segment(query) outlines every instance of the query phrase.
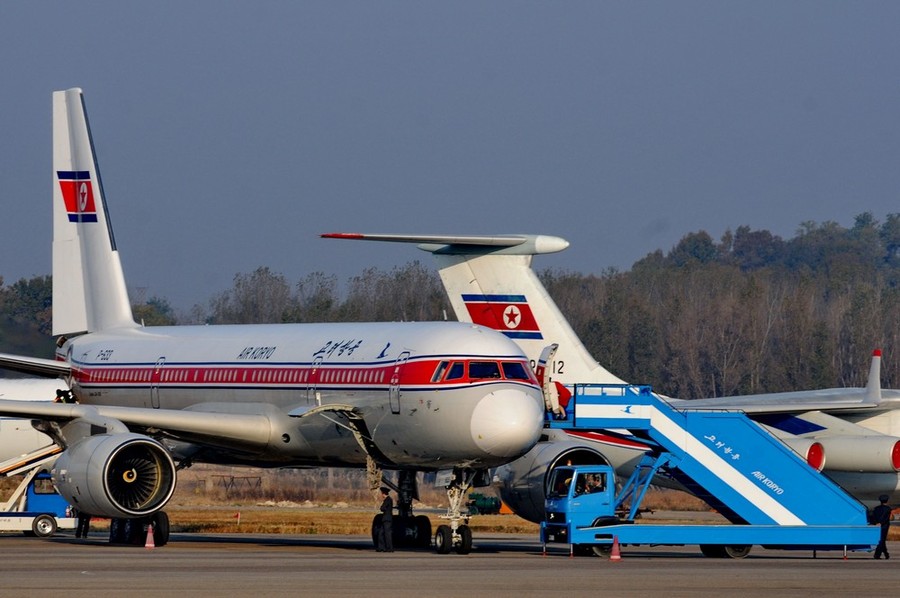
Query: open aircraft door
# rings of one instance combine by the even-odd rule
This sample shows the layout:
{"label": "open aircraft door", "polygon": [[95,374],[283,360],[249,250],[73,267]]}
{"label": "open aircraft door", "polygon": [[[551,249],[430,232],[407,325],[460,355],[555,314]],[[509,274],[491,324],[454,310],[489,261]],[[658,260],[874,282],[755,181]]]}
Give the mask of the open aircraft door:
{"label": "open aircraft door", "polygon": [[391,376],[389,392],[389,397],[392,414],[400,414],[400,375],[403,367],[406,363],[410,355],[410,351],[403,351],[398,357]]}

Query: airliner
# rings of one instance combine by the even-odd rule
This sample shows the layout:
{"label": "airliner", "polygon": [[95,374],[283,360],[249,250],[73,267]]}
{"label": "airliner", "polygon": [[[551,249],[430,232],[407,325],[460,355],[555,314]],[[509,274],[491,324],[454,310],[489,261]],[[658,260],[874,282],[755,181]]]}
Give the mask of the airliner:
{"label": "airliner", "polygon": [[[545,388],[546,409],[551,412],[564,410],[576,383],[621,384],[626,383],[598,363],[588,352],[530,266],[534,256],[562,251],[570,245],[564,238],[547,235],[514,235],[476,236],[328,233],[325,238],[413,243],[433,254],[457,320],[485,325],[505,334],[524,349]],[[866,388],[837,388],[690,400],[668,399],[674,406],[684,409],[737,409],[745,412],[858,499],[871,506],[877,504],[879,495],[900,490],[900,390],[880,388],[881,351],[874,351]],[[501,498],[519,515],[537,523],[544,519],[545,480],[555,466],[563,464],[611,464],[620,474],[629,475],[646,447],[614,434],[547,430],[539,443],[522,458],[498,468]]]}
{"label": "airliner", "polygon": [[134,322],[81,89],[53,92],[53,335],[58,337],[55,360],[0,354],[0,366],[46,377],[62,377],[77,403],[0,401],[0,415],[32,419],[62,450],[50,472],[60,494],[81,512],[113,519],[111,541],[143,543],[143,529],[150,524],[164,543],[169,522],[163,510],[175,490],[178,469],[199,462],[269,467],[366,467],[377,488],[385,470],[395,471],[398,496],[400,534],[425,546],[431,543],[431,525],[426,516],[412,516],[412,501],[417,495],[416,472],[437,472],[448,493],[447,525],[439,525],[434,537],[437,552],[469,552],[473,543],[464,501],[468,488],[489,483],[488,470],[524,455],[539,440],[543,419],[542,391],[521,349],[511,340],[488,327],[458,322],[311,324],[144,327]]}

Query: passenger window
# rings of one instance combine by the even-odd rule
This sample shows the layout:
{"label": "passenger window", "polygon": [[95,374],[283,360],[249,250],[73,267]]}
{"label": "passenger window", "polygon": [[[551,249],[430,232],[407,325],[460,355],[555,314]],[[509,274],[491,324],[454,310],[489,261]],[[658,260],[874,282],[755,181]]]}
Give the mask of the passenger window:
{"label": "passenger window", "polygon": [[464,367],[463,363],[459,362],[454,362],[451,367],[449,372],[446,377],[446,380],[453,380],[460,379],[464,377]]}
{"label": "passenger window", "polygon": [[494,362],[471,362],[469,366],[469,375],[470,379],[479,379],[500,378],[500,372],[498,363]]}
{"label": "passenger window", "polygon": [[505,379],[518,380],[529,380],[529,376],[523,364],[519,362],[503,362],[502,366]]}
{"label": "passenger window", "polygon": [[441,379],[449,364],[449,362],[445,361],[441,361],[438,365],[432,378],[430,382],[439,382]]}

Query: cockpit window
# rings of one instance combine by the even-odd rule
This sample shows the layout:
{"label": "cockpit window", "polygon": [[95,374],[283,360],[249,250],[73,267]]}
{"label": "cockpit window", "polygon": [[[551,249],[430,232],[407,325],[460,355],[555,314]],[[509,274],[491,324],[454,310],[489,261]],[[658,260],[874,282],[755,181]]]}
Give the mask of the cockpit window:
{"label": "cockpit window", "polygon": [[528,380],[529,376],[523,364],[519,362],[503,362],[502,366],[505,379],[518,380]]}
{"label": "cockpit window", "polygon": [[441,379],[449,364],[449,362],[445,361],[441,361],[438,365],[432,378],[430,382],[439,382]]}
{"label": "cockpit window", "polygon": [[464,364],[460,362],[454,362],[451,367],[446,377],[446,380],[453,380],[460,379],[464,377]]}
{"label": "cockpit window", "polygon": [[469,366],[469,375],[470,379],[478,379],[501,378],[499,364],[496,362],[478,362],[472,361]]}

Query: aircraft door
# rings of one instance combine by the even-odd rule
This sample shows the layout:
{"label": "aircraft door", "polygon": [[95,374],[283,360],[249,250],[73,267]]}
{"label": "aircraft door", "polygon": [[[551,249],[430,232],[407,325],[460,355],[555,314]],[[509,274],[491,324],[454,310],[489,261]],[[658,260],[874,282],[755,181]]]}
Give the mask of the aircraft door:
{"label": "aircraft door", "polygon": [[393,372],[391,376],[389,392],[389,400],[392,413],[396,414],[400,414],[400,376],[403,366],[407,361],[410,355],[410,351],[404,351],[399,355],[395,364]]}
{"label": "aircraft door", "polygon": [[160,409],[160,391],[159,387],[165,362],[165,357],[160,357],[157,361],[151,374],[150,387],[150,397],[151,407],[155,409]]}
{"label": "aircraft door", "polygon": [[308,380],[307,389],[307,401],[308,405],[314,404],[318,405],[321,403],[317,393],[317,385],[320,369],[324,357],[320,356],[316,357],[312,365]]}

